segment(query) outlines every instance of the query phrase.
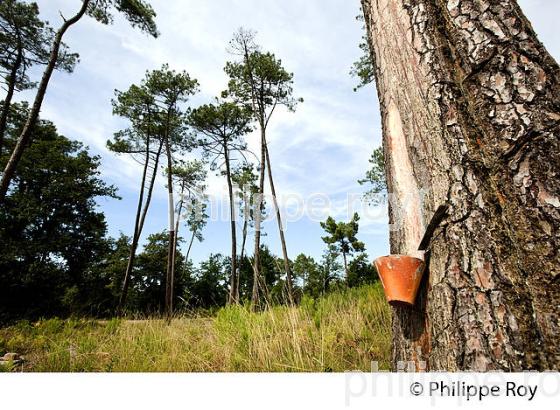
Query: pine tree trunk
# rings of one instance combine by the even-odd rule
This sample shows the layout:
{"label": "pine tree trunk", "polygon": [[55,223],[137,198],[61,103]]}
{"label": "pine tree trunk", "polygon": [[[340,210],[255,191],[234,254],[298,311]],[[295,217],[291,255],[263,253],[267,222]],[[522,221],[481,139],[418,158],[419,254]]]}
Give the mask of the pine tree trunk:
{"label": "pine tree trunk", "polygon": [[347,255],[345,251],[342,251],[343,257],[344,267],[345,277],[345,281],[347,287],[349,278],[348,272]]}
{"label": "pine tree trunk", "polygon": [[168,322],[171,318],[173,313],[173,295],[174,263],[174,255],[175,235],[174,212],[173,180],[172,173],[172,166],[173,162],[169,138],[169,132],[165,139],[167,162],[168,207],[169,229],[168,257],[167,264],[166,284],[165,303],[165,310]]}
{"label": "pine tree trunk", "polygon": [[48,62],[38,87],[37,93],[25,124],[11,155],[7,163],[0,181],[0,204],[4,202],[11,181],[14,176],[18,164],[26,148],[31,140],[33,128],[39,116],[40,111],[50,79],[55,68],[59,57],[59,52],[63,37],[67,30],[81,19],[85,13],[91,0],[84,0],[80,9],[73,17],[65,21],[54,37],[52,48]]}
{"label": "pine tree trunk", "polygon": [[185,259],[187,263],[188,264],[190,252],[191,251],[195,236],[195,231],[192,231],[191,239],[190,240],[186,255]]}
{"label": "pine tree trunk", "polygon": [[560,68],[538,40],[529,23],[514,0],[489,1],[481,0],[362,0],[381,109],[386,168],[390,197],[391,253],[415,254],[424,229],[435,209],[444,202],[450,205],[449,215],[435,233],[427,259],[428,267],[415,309],[396,308],[393,315],[393,356],[395,369],[405,366],[402,362],[412,362],[417,369],[440,370],[486,370],[560,369],[560,235]]}
{"label": "pine tree trunk", "polygon": [[248,230],[248,223],[247,214],[245,214],[244,218],[242,234],[242,240],[240,254],[240,261],[238,265],[237,273],[236,274],[235,293],[237,300],[240,300],[240,280],[242,264],[245,257],[245,249],[246,241]]}
{"label": "pine tree trunk", "polygon": [[267,144],[265,144],[266,160],[267,164],[267,168],[271,193],[273,200],[273,204],[275,208],[277,221],[281,243],[284,264],[284,268],[286,275],[286,285],[288,297],[288,303],[292,304],[294,301],[293,295],[292,278],[284,232],[282,222],[280,210],[278,205],[274,183],[272,174],[270,158]]}
{"label": "pine tree trunk", "polygon": [[[261,283],[260,262],[260,249],[261,227],[261,208],[264,197],[264,186],[266,162],[266,145],[265,126],[263,120],[260,121],[261,137],[261,151],[260,164],[259,187],[259,191],[257,196],[254,201],[255,229],[255,244],[254,249],[253,272],[252,307],[254,309],[258,308],[259,300],[259,288]],[[263,118],[262,113],[260,118]]]}
{"label": "pine tree trunk", "polygon": [[[174,241],[173,245],[172,254],[172,259],[171,280],[172,286],[174,286],[175,280],[176,261],[179,233],[181,219],[181,215],[183,207],[184,202],[183,198],[184,192],[184,187],[183,187],[180,194],[180,198],[177,211],[177,215],[175,219]],[[172,291],[172,298],[173,296],[173,292],[174,288]]]}
{"label": "pine tree trunk", "polygon": [[235,212],[235,206],[232,183],[229,153],[227,143],[224,143],[224,149],[226,172],[229,200],[230,215],[231,235],[231,266],[230,289],[228,301],[229,304],[236,304],[239,302],[235,295],[235,291],[236,285],[235,281],[237,269],[237,252]]}
{"label": "pine tree trunk", "polygon": [[144,207],[140,221],[139,230],[139,235],[142,232],[145,220],[151,201],[153,194],[154,185],[157,178],[157,172],[159,169],[159,162],[161,155],[163,147],[163,141],[160,140],[160,144],[157,152],[154,157],[154,164],[150,184],[148,188],[148,193],[146,198],[146,202]]}
{"label": "pine tree trunk", "polygon": [[132,271],[135,256],[139,239],[140,222],[144,198],[145,187],[150,157],[150,149],[149,138],[146,144],[146,156],[142,174],[140,191],[138,197],[137,209],[136,213],[133,237],[132,240],[127,266],[124,277],[120,296],[117,308],[117,316],[121,316],[129,286],[130,279],[130,275]]}
{"label": "pine tree trunk", "polygon": [[[154,165],[146,199],[138,225],[138,228],[135,227],[134,235],[128,262],[123,281],[121,292],[117,309],[117,315],[121,315],[125,305],[126,305],[126,300],[128,293],[132,271],[134,267],[135,257],[139,241],[143,228],[146,216],[150,205],[158,169],[159,165],[159,159],[161,155],[163,145],[163,141],[161,139],[160,142],[159,147],[154,159]],[[146,162],[149,164],[149,157]]]}

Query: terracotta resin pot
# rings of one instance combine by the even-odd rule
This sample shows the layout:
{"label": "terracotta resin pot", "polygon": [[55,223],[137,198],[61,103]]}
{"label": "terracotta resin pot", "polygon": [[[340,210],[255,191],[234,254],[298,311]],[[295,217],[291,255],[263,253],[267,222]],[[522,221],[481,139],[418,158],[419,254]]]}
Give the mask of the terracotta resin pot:
{"label": "terracotta resin pot", "polygon": [[425,266],[425,262],[421,259],[404,255],[389,255],[377,258],[374,263],[382,283],[387,301],[391,304],[405,303],[410,305],[414,305],[416,297],[421,281]]}

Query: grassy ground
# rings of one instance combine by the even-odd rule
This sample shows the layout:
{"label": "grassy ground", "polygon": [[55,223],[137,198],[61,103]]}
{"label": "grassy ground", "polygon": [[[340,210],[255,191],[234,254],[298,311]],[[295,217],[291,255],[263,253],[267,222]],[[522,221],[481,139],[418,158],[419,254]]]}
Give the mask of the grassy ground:
{"label": "grassy ground", "polygon": [[178,317],[169,325],[161,319],[100,321],[79,319],[49,319],[35,323],[23,322],[0,330],[0,356],[6,352],[15,352],[25,357],[25,364],[12,370],[61,372],[76,371],[165,371],[197,371],[204,372],[227,371],[323,371],[370,370],[371,361],[378,361],[381,369],[389,368],[390,342],[390,314],[380,286],[376,284],[332,294],[318,301],[304,300],[298,308],[276,307],[261,313],[252,313],[243,307],[229,307],[219,310],[214,317]]}

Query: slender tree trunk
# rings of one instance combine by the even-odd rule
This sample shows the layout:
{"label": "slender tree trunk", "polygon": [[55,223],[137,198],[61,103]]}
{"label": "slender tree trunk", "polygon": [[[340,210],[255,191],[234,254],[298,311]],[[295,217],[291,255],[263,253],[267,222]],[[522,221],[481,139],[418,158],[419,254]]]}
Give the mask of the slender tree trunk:
{"label": "slender tree trunk", "polygon": [[286,275],[286,282],[288,297],[288,303],[292,304],[294,300],[293,295],[292,277],[291,272],[286,243],[284,233],[280,210],[278,205],[274,183],[272,174],[270,157],[268,147],[265,142],[266,163],[267,162],[268,175],[274,206],[276,210],[276,215],[278,226],[282,249],[284,264],[284,268]]}
{"label": "slender tree trunk", "polygon": [[[179,233],[181,215],[183,204],[183,200],[184,188],[181,191],[181,200],[180,198],[175,225],[175,231],[173,247],[172,252],[172,261],[171,278],[171,282],[174,287],[175,279],[176,257],[177,253],[177,249]],[[173,297],[173,291],[172,294]]]}
{"label": "slender tree trunk", "polygon": [[261,206],[264,199],[264,186],[266,162],[266,143],[264,122],[261,119],[260,123],[261,135],[261,151],[260,164],[259,187],[259,191],[257,197],[254,201],[255,229],[255,247],[254,245],[253,276],[252,303],[253,309],[257,309],[259,304],[259,289],[261,276],[260,267],[260,248],[261,226]]}
{"label": "slender tree trunk", "polygon": [[235,211],[235,207],[231,175],[230,162],[227,144],[225,142],[223,147],[225,159],[226,174],[228,189],[230,214],[231,236],[231,267],[230,290],[228,304],[236,304],[238,301],[235,296],[235,280],[237,269],[237,255],[236,234]]}
{"label": "slender tree trunk", "polygon": [[132,265],[135,253],[138,245],[140,221],[144,199],[144,194],[147,174],[150,158],[150,152],[149,139],[146,145],[146,156],[142,174],[140,191],[138,196],[138,200],[135,220],[134,231],[131,246],[127,265],[117,309],[117,316],[121,316],[125,301],[129,285],[129,275],[132,270]]}
{"label": "slender tree trunk", "polygon": [[11,102],[14,94],[16,83],[18,70],[19,70],[23,61],[23,48],[20,41],[18,44],[18,50],[16,59],[8,77],[7,85],[8,87],[6,96],[3,104],[2,111],[0,115],[0,156],[1,158],[4,143],[5,133],[7,126],[7,120],[9,115],[9,111],[11,106]]}
{"label": "slender tree trunk", "polygon": [[485,371],[493,369],[510,371],[560,369],[560,236],[560,68],[538,40],[528,21],[514,0],[502,0],[498,2],[466,0],[362,0],[369,37],[381,110],[388,185],[390,195],[391,253],[415,254],[425,226],[438,206],[444,203],[450,204],[449,215],[436,232],[427,259],[428,267],[415,309],[395,308],[393,316],[393,357],[395,368],[407,367],[407,361],[416,369]]}
{"label": "slender tree trunk", "polygon": [[347,286],[348,284],[349,277],[348,270],[347,259],[347,255],[345,251],[343,251],[342,254],[343,254],[343,258],[345,275],[345,280]]}
{"label": "slender tree trunk", "polygon": [[175,235],[174,212],[173,182],[172,177],[172,157],[169,138],[170,138],[169,134],[165,139],[165,143],[168,169],[167,175],[168,195],[169,232],[168,258],[167,265],[166,285],[165,304],[165,308],[167,319],[170,320],[173,313],[173,276],[174,262],[173,258],[174,254]]}
{"label": "slender tree trunk", "polygon": [[248,220],[245,214],[242,233],[242,241],[240,255],[240,260],[237,271],[236,276],[235,296],[238,301],[240,300],[240,282],[241,270],[242,266],[245,256],[245,248],[247,235],[248,225]]}
{"label": "slender tree trunk", "polygon": [[139,234],[140,235],[143,229],[144,224],[147,213],[151,202],[153,191],[154,186],[157,178],[157,172],[159,168],[159,163],[161,155],[163,148],[163,141],[160,142],[158,149],[154,158],[154,164],[151,178],[145,205],[141,216]]}
{"label": "slender tree trunk", "polygon": [[188,264],[190,252],[194,241],[195,235],[195,231],[192,231],[191,239],[190,240],[186,255],[186,260]]}
{"label": "slender tree trunk", "polygon": [[183,203],[182,199],[179,203],[179,205],[177,215],[175,223],[175,238],[173,254],[173,260],[175,264],[178,240],[181,214],[182,210]]}
{"label": "slender tree trunk", "polygon": [[136,253],[138,245],[138,240],[135,232],[131,246],[128,259],[127,266],[124,277],[118,304],[116,312],[117,316],[122,316],[123,312],[126,302],[128,291],[130,284],[131,273],[133,269],[135,258]]}
{"label": "slender tree trunk", "polygon": [[[136,228],[132,243],[126,270],[124,276],[121,292],[117,309],[117,314],[121,315],[125,305],[131,278],[132,271],[134,267],[135,257],[140,237],[142,233],[145,220],[151,201],[153,190],[157,176],[157,173],[159,165],[159,161],[163,145],[163,141],[160,141],[159,147],[154,159],[154,165],[147,194],[146,199],[140,218],[137,231]],[[147,162],[149,165],[149,157]]]}
{"label": "slender tree trunk", "polygon": [[255,240],[253,264],[253,278],[252,301],[252,309],[255,310],[259,307],[259,290],[261,278],[260,265],[260,248],[261,226],[261,206],[264,199],[264,188],[266,156],[265,148],[266,146],[266,124],[265,115],[262,98],[260,99],[261,105],[257,97],[255,81],[252,68],[250,64],[250,54],[249,45],[246,39],[243,41],[244,61],[249,69],[249,76],[251,87],[251,96],[252,108],[254,112],[258,112],[258,117],[261,135],[261,151],[260,162],[259,185],[259,191],[257,197],[253,202],[255,207]]}
{"label": "slender tree trunk", "polygon": [[12,152],[11,156],[6,165],[4,172],[0,181],[0,204],[3,203],[11,181],[14,176],[17,166],[22,156],[24,151],[31,140],[33,128],[39,116],[40,111],[50,79],[55,68],[59,56],[59,52],[63,37],[67,30],[81,19],[85,13],[91,0],[83,0],[82,6],[76,15],[65,21],[61,27],[57,32],[54,39],[49,60],[40,82],[36,96],[23,129]]}

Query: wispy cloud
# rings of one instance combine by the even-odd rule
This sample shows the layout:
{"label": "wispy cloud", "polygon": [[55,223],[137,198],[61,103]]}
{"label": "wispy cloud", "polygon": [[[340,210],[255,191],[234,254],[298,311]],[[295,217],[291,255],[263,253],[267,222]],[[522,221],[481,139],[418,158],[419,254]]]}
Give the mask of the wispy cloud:
{"label": "wispy cloud", "polygon": [[[110,102],[115,89],[123,90],[142,79],[146,70],[170,63],[172,68],[186,70],[201,83],[201,93],[192,99],[193,106],[206,102],[225,88],[227,79],[223,71],[224,62],[233,57],[225,50],[233,33],[240,25],[256,30],[263,48],[274,52],[295,75],[295,94],[305,99],[295,113],[278,112],[270,125],[269,140],[277,191],[284,196],[298,195],[307,199],[313,193],[326,193],[333,200],[323,208],[324,213],[343,219],[348,214],[347,195],[364,191],[356,181],[364,175],[372,149],[381,143],[381,130],[377,99],[372,86],[357,93],[351,91],[356,81],[347,75],[351,65],[360,55],[358,44],[362,35],[360,24],[355,18],[359,11],[359,3],[340,0],[296,0],[274,1],[250,0],[152,0],[161,34],[160,38],[152,39],[132,28],[118,15],[113,26],[103,26],[87,17],[69,31],[65,41],[81,55],[81,62],[73,75],[54,74],[42,113],[43,117],[53,120],[64,135],[84,142],[102,157],[103,178],[121,188],[122,202],[111,201],[102,203],[113,232],[130,230],[131,221],[125,220],[137,192],[140,168],[131,158],[116,156],[105,148],[105,141],[126,124],[123,120],[112,116]],[[560,54],[555,17],[560,11],[560,3],[541,0],[519,0],[553,56]],[[387,222],[386,211],[363,217],[361,234],[371,242],[372,253],[386,253]],[[321,251],[322,242],[308,236],[317,234],[317,224],[303,221],[291,224],[289,238],[303,251],[318,255]],[[79,4],[74,0],[37,0],[43,14],[56,27],[60,22],[59,9],[68,17]],[[166,226],[165,199],[162,181],[158,186],[148,229],[162,229]],[[224,179],[212,174],[209,181],[210,193],[219,200],[225,196]],[[224,239],[209,235],[204,249],[214,252],[227,249]],[[250,149],[258,151],[258,134],[247,136]],[[282,210],[289,210],[289,202],[281,200]],[[34,94],[28,93],[22,96],[29,100]],[[312,234],[308,226],[315,226]]]}

